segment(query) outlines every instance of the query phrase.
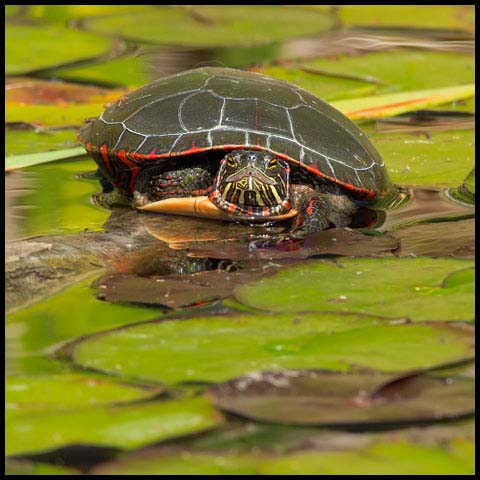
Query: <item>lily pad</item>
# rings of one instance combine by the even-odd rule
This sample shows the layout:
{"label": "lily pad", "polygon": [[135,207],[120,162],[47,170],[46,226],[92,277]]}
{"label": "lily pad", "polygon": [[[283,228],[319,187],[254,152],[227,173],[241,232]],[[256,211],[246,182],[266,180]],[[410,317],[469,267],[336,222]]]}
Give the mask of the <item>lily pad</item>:
{"label": "lily pad", "polygon": [[[316,59],[307,63],[287,65],[283,67],[276,66],[261,68],[262,73],[280,78],[296,84],[323,98],[326,86],[336,83],[340,84],[335,91],[340,93],[343,86],[350,85],[359,88],[362,84],[365,91],[357,93],[353,90],[347,91],[343,98],[364,97],[368,95],[373,95],[420,90],[439,89],[445,87],[452,87],[465,84],[470,84],[474,82],[474,57],[470,55],[423,51],[391,51],[375,52],[354,56],[341,55],[334,58],[324,58]],[[344,79],[345,75],[352,76],[351,80]],[[447,69],[452,75],[443,75]],[[335,98],[330,94],[329,100]],[[372,79],[367,82],[361,79]]]}
{"label": "lily pad", "polygon": [[171,437],[199,431],[218,425],[221,421],[220,416],[204,397],[198,397],[140,403],[112,407],[99,406],[69,411],[51,411],[21,414],[7,412],[6,455],[29,454],[46,451],[73,444],[85,444],[132,449]]}
{"label": "lily pad", "polygon": [[71,358],[79,365],[128,378],[166,383],[224,381],[250,372],[283,368],[322,368],[348,370],[351,364],[391,371],[430,366],[471,356],[474,347],[471,326],[441,323],[427,324],[406,324],[399,320],[389,321],[365,316],[332,314],[279,314],[274,315],[251,315],[199,317],[188,319],[153,322],[110,331],[103,334],[87,338],[71,346]]}
{"label": "lily pad", "polygon": [[[399,439],[384,438],[385,434],[368,435],[350,434],[343,432],[332,432],[324,433],[317,430],[317,434],[311,433],[311,438],[325,437],[322,444],[309,443],[306,436],[304,444],[295,452],[277,452],[275,448],[264,450],[260,448],[243,449],[239,452],[226,449],[220,450],[204,448],[193,449],[180,447],[175,445],[153,448],[139,452],[125,454],[113,461],[96,466],[88,473],[109,475],[120,474],[166,474],[178,475],[197,474],[289,474],[321,473],[342,474],[371,474],[375,473],[410,474],[420,473],[429,474],[462,473],[466,474],[474,472],[474,440],[457,435],[430,445],[422,445],[408,437]],[[249,423],[249,430],[272,429],[273,426],[254,424]],[[422,430],[432,434],[435,427],[424,427]],[[293,428],[289,427],[290,432],[297,430]]]}
{"label": "lily pad", "polygon": [[[119,35],[132,40],[148,43],[196,46],[222,46],[253,45],[274,42],[297,36],[303,36],[328,30],[334,26],[333,16],[320,12],[310,12],[294,6],[242,6],[238,5],[224,6],[173,7],[155,7],[146,12],[136,14],[118,15],[97,19],[90,19],[85,22],[85,28],[99,33]],[[141,29],[135,27],[142,25]]]}
{"label": "lily pad", "polygon": [[[79,336],[122,325],[126,323],[140,321],[160,316],[163,312],[158,309],[113,305],[95,299],[95,291],[91,288],[92,278],[88,278],[43,301],[6,316],[6,335],[8,339],[6,346],[6,354],[7,372],[17,374],[46,372],[55,367],[50,360],[41,358],[48,347]],[[9,294],[7,289],[7,298]]]}
{"label": "lily pad", "polygon": [[395,238],[389,235],[368,236],[356,230],[344,228],[335,228],[315,233],[305,238],[276,241],[261,240],[239,241],[225,241],[194,242],[177,245],[188,249],[188,255],[194,257],[204,257],[237,260],[247,260],[260,259],[265,260],[296,259],[300,260],[315,256],[328,255],[362,256],[387,256],[397,249],[399,245]]}
{"label": "lily pad", "polygon": [[348,26],[377,27],[402,27],[410,29],[414,28],[455,29],[461,29],[474,30],[474,25],[475,11],[472,5],[459,6],[455,5],[342,5],[339,9],[339,14],[343,25]]}
{"label": "lily pad", "polygon": [[96,166],[91,159],[82,158],[77,160],[66,160],[27,167],[20,171],[11,172],[7,178],[7,191],[11,180],[14,185],[14,179],[19,175],[27,179],[30,188],[24,189],[14,198],[13,205],[19,207],[19,216],[17,223],[24,236],[47,234],[81,232],[87,228],[93,230],[100,230],[109,215],[109,211],[93,205],[90,197],[101,189],[98,179],[76,179],[75,175],[82,171],[95,170]]}
{"label": "lily pad", "polygon": [[275,372],[264,372],[252,374],[210,387],[209,394],[215,405],[223,411],[261,422],[295,425],[310,425],[351,428],[355,426],[383,427],[402,424],[432,423],[474,415],[474,382],[470,379],[429,374],[413,374],[395,378],[391,375],[368,372],[335,372],[312,370],[283,370]]}
{"label": "lily pad", "polygon": [[457,287],[449,288],[442,285],[443,279],[448,275],[459,270],[473,267],[473,261],[450,259],[435,259],[418,257],[398,259],[343,259],[335,263],[317,260],[284,270],[271,277],[261,279],[249,285],[240,287],[235,291],[235,296],[238,301],[252,307],[276,312],[323,311],[352,312],[390,317],[407,317],[414,321],[443,319],[444,320],[471,320],[474,316],[474,282]]}
{"label": "lily pad", "polygon": [[474,130],[460,130],[449,132],[438,132],[416,135],[401,133],[374,133],[367,127],[362,128],[383,157],[392,182],[404,185],[421,185],[451,187],[458,187],[475,165],[475,141]]}
{"label": "lily pad", "polygon": [[364,474],[397,475],[401,474],[410,475],[435,475],[458,474],[471,475],[474,471],[471,450],[474,442],[469,442],[465,448],[469,450],[467,462],[463,456],[463,452],[452,451],[439,447],[435,448],[403,442],[382,443],[378,443],[364,450],[356,451],[319,452],[303,452],[290,455],[285,458],[277,458],[266,461],[262,464],[259,473],[264,475],[281,474],[285,475],[332,474],[355,475]]}
{"label": "lily pad", "polygon": [[32,128],[27,129],[17,130],[6,129],[5,133],[5,152],[6,156],[34,153],[67,149],[78,145],[76,138],[76,130],[72,129],[53,131],[38,131]]}
{"label": "lily pad", "polygon": [[449,192],[452,197],[466,203],[475,204],[475,167],[468,175],[463,182],[458,188],[452,189]]}
{"label": "lily pad", "polygon": [[7,22],[5,34],[5,48],[6,54],[5,74],[10,75],[23,74],[50,67],[98,56],[107,52],[111,47],[111,40],[105,37],[91,33],[77,31],[58,25],[31,25],[11,24]]}
{"label": "lily pad", "polygon": [[164,390],[160,387],[153,389],[144,389],[129,385],[114,382],[110,379],[98,375],[88,374],[66,373],[65,374],[34,376],[14,376],[6,377],[5,387],[6,403],[6,408],[10,413],[21,414],[53,410],[58,411],[98,406],[114,406],[118,404],[150,398],[157,395]]}
{"label": "lily pad", "polygon": [[81,18],[123,13],[135,13],[143,9],[148,9],[148,6],[134,5],[29,5],[27,16],[33,18],[37,18],[49,21],[66,21]]}
{"label": "lily pad", "polygon": [[6,461],[5,470],[6,475],[76,475],[81,473],[78,470],[64,466],[33,462],[14,460],[10,459]]}
{"label": "lily pad", "polygon": [[[376,94],[382,94],[406,91],[435,89],[473,83],[474,79],[474,57],[469,55],[427,51],[385,51],[383,52],[374,52],[357,56],[341,56],[334,60],[318,59],[306,64],[312,68],[319,68],[332,73],[346,73],[375,78],[378,82],[376,86]],[[451,75],[443,75],[447,69],[451,71]]]}
{"label": "lily pad", "polygon": [[408,256],[420,256],[443,257],[450,256],[458,258],[475,259],[475,219],[468,219],[454,222],[449,222],[427,223],[410,226],[395,230],[394,236],[400,240],[400,247],[396,254],[401,257]]}

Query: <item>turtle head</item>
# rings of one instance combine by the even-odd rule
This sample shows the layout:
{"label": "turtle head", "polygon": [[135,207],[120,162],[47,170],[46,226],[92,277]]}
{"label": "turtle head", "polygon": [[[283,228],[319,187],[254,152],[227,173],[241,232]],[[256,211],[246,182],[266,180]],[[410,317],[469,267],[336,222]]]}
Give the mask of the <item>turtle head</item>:
{"label": "turtle head", "polygon": [[289,201],[289,165],[269,152],[248,150],[235,150],[228,153],[221,161],[210,198],[216,206],[240,218],[252,218],[276,216],[288,212],[291,208]]}

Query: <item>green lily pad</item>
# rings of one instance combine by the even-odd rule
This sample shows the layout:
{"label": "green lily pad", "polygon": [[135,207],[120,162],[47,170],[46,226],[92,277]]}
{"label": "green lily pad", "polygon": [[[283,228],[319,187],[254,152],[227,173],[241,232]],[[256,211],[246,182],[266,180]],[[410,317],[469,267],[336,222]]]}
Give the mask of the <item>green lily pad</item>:
{"label": "green lily pad", "polygon": [[112,406],[123,403],[152,397],[162,392],[162,388],[144,389],[124,384],[114,382],[110,379],[98,375],[88,374],[65,373],[65,374],[34,376],[7,376],[5,384],[6,408],[10,413],[21,414],[53,410],[57,411],[98,406]]}
{"label": "green lily pad", "polygon": [[127,85],[132,88],[138,88],[156,79],[159,75],[155,71],[148,55],[129,56],[131,55],[88,65],[57,69],[54,73],[56,77],[71,81],[79,81],[110,85]]}
{"label": "green lily pad", "polygon": [[377,90],[376,86],[359,80],[325,76],[321,76],[301,70],[300,68],[279,66],[270,66],[268,67],[256,68],[255,71],[295,84],[317,96],[327,101],[349,98],[363,97],[374,94]]}
{"label": "green lily pad", "polygon": [[463,29],[474,30],[474,25],[475,11],[472,5],[461,6],[451,5],[342,5],[339,9],[339,14],[343,25],[347,26],[378,27],[404,27],[410,29],[414,28],[455,29]]}
{"label": "green lily pad", "polygon": [[[280,78],[295,83],[321,97],[323,88],[333,83],[340,84],[336,92],[340,92],[344,85],[361,86],[368,86],[368,90],[357,94],[353,91],[347,92],[346,98],[363,97],[367,95],[435,89],[473,83],[475,59],[470,55],[466,55],[426,51],[388,51],[384,52],[374,52],[356,56],[339,56],[334,59],[321,58],[299,65],[293,65],[289,67],[269,67],[261,69],[262,73]],[[330,75],[307,73],[301,69],[326,71]],[[341,75],[357,76],[359,80],[347,80]],[[376,83],[361,82],[362,78],[376,79]],[[445,75],[445,71],[449,71],[449,75]],[[335,79],[335,74],[340,76]]]}
{"label": "green lily pad", "polygon": [[73,19],[123,13],[135,13],[144,9],[148,9],[148,6],[134,5],[30,5],[28,9],[27,16],[33,18],[43,19],[49,21],[67,21]]}
{"label": "green lily pad", "polygon": [[152,442],[203,430],[218,425],[222,419],[204,397],[157,401],[112,407],[98,406],[68,411],[57,410],[22,414],[6,412],[6,455],[42,452],[73,444],[86,444],[131,449],[140,447]]}
{"label": "green lily pad", "polygon": [[473,341],[471,327],[438,322],[434,324],[407,324],[354,315],[333,314],[313,314],[243,315],[227,317],[202,317],[179,321],[163,321],[143,324],[106,332],[102,335],[90,337],[72,346],[71,357],[76,364],[126,378],[167,383],[194,381],[211,382],[222,381],[251,372],[284,368],[322,368],[348,370],[351,364],[391,371],[430,366],[472,356]]}
{"label": "green lily pad", "polygon": [[458,188],[452,189],[450,191],[450,195],[454,198],[466,203],[475,204],[475,169],[473,169],[468,175],[463,182]]}
{"label": "green lily pad", "polygon": [[6,156],[34,153],[67,149],[78,145],[76,138],[76,130],[72,129],[53,131],[37,131],[33,129],[17,130],[6,129],[5,134],[5,152]]}
{"label": "green lily pad", "polygon": [[441,283],[448,274],[474,266],[472,261],[452,259],[435,259],[418,257],[399,259],[345,259],[334,263],[326,261],[313,261],[284,270],[272,276],[238,288],[235,293],[236,299],[246,305],[264,310],[281,312],[322,311],[352,312],[389,317],[407,317],[414,321],[443,319],[444,320],[471,320],[474,316],[474,282],[455,287],[447,287]]}
{"label": "green lily pad", "polygon": [[7,371],[17,374],[47,371],[52,368],[46,358],[43,362],[40,357],[47,348],[64,341],[80,336],[130,323],[138,322],[162,315],[161,309],[145,308],[134,306],[119,306],[98,300],[95,296],[95,290],[90,286],[94,278],[88,278],[43,301],[6,316],[6,334],[8,341],[6,346],[7,366]]}
{"label": "green lily pad", "polygon": [[[458,474],[471,475],[474,471],[472,453],[468,455],[468,461],[464,460],[462,453],[453,452],[444,448],[411,444],[404,442],[393,442],[389,443],[379,443],[363,450],[357,451],[317,452],[305,452],[293,454],[286,457],[273,459],[263,462],[258,474],[270,475],[275,474],[289,475],[300,474],[306,475],[311,474],[334,474],[353,475],[366,474],[397,475],[401,474],[408,475],[439,475]],[[473,444],[470,440],[469,447],[470,451]]]}
{"label": "green lily pad", "polygon": [[[421,445],[416,442],[378,438],[371,442],[346,440],[343,433],[344,443],[340,441],[338,445],[325,439],[325,448],[313,449],[308,442],[300,451],[283,454],[276,454],[271,451],[261,452],[257,450],[246,453],[189,450],[155,449],[143,452],[124,455],[117,460],[96,466],[88,473],[95,474],[112,475],[116,474],[157,475],[246,474],[277,474],[281,475],[292,474],[397,474],[473,474],[475,470],[474,463],[474,441],[468,438],[456,437],[445,442],[432,445]],[[329,431],[330,439],[338,434]]]}
{"label": "green lily pad", "polygon": [[100,230],[110,214],[108,210],[92,205],[91,196],[102,189],[97,179],[76,179],[75,175],[82,171],[95,170],[96,166],[92,160],[88,159],[59,161],[28,167],[20,171],[11,172],[7,178],[7,190],[15,187],[15,178],[24,179],[28,186],[28,190],[24,186],[12,201],[14,208],[18,207],[19,213],[17,223],[23,235],[28,236],[47,234],[81,232],[87,228],[93,230]]}
{"label": "green lily pad", "polygon": [[459,130],[448,132],[433,132],[429,134],[414,135],[402,133],[375,133],[368,127],[362,127],[385,161],[386,166],[392,182],[405,185],[422,185],[448,187],[456,187],[461,184],[474,165],[475,161],[475,139],[474,130]]}
{"label": "green lily pad", "polygon": [[78,470],[58,465],[54,465],[50,464],[15,460],[7,459],[5,467],[5,471],[6,475],[76,475],[80,473]]}
{"label": "green lily pad", "polygon": [[274,42],[297,36],[303,36],[328,30],[334,25],[334,17],[322,12],[313,12],[292,6],[242,6],[238,5],[226,6],[172,7],[155,7],[146,12],[141,12],[137,14],[119,15],[96,19],[90,19],[85,22],[86,29],[99,33],[119,35],[139,42],[176,45],[201,46],[251,45]]}
{"label": "green lily pad", "polygon": [[247,375],[212,387],[208,391],[215,405],[223,411],[261,422],[294,425],[309,425],[342,427],[396,425],[410,423],[439,422],[449,419],[461,418],[474,415],[474,380],[466,378],[431,374],[403,375],[395,378],[391,375],[368,372],[333,372],[317,370],[283,370],[274,372],[264,372]]}
{"label": "green lily pad", "polygon": [[101,55],[107,52],[111,46],[111,40],[96,34],[72,30],[58,25],[23,25],[6,23],[5,46],[6,55],[5,74],[10,75],[16,75],[30,72]]}

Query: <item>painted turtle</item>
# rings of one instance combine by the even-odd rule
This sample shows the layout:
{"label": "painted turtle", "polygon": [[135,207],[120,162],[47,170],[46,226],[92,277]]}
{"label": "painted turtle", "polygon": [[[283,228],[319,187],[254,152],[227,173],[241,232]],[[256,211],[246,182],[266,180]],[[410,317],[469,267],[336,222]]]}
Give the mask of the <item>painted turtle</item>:
{"label": "painted turtle", "polygon": [[104,192],[119,192],[140,208],[165,212],[209,216],[247,222],[281,220],[294,216],[294,230],[307,233],[335,226],[349,226],[360,205],[367,205],[386,194],[390,186],[384,164],[379,154],[367,138],[354,123],[327,103],[297,86],[261,74],[233,69],[205,67],[183,72],[162,78],[133,92],[111,105],[97,118],[88,120],[80,129],[79,138],[98,165],[103,178]]}

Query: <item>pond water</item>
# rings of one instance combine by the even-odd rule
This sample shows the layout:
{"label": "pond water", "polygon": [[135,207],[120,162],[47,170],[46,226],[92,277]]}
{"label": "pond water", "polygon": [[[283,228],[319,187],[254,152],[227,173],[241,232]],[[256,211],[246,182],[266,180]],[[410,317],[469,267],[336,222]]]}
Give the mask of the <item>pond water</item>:
{"label": "pond water", "polygon": [[[59,30],[83,36],[85,52],[70,60],[47,44],[34,67],[26,68],[20,49],[8,53],[7,156],[77,147],[75,135],[79,120],[102,112],[103,104],[159,76],[205,65],[253,69],[297,84],[348,112],[383,107],[385,116],[355,120],[381,154],[392,182],[401,187],[401,199],[381,210],[365,212],[370,217],[358,228],[335,228],[300,237],[292,236],[284,225],[265,226],[141,212],[128,208],[102,208],[91,199],[100,189],[94,163],[87,155],[6,171],[6,379],[8,466],[12,473],[262,473],[468,473],[473,469],[474,243],[474,102],[469,96],[395,112],[400,96],[369,104],[370,98],[402,94],[407,103],[473,82],[472,12],[463,7],[445,7],[443,20],[432,26],[423,8],[402,11],[406,18],[418,18],[416,29],[395,22],[395,7],[380,13],[348,7],[277,10],[289,27],[277,29],[269,7],[230,7],[238,22],[222,27],[225,11],[207,7],[189,9],[139,6],[135,12],[76,7],[54,10],[34,7],[8,11],[11,39],[21,34],[34,43],[39,25],[49,25],[53,42]],[[159,38],[149,19],[160,12],[167,31]],[[145,25],[144,32],[120,33],[131,27],[132,15]],[[251,8],[256,10],[262,28],[251,27]],[[449,64],[452,74],[438,76]],[[96,36],[106,43],[91,46]]]}

